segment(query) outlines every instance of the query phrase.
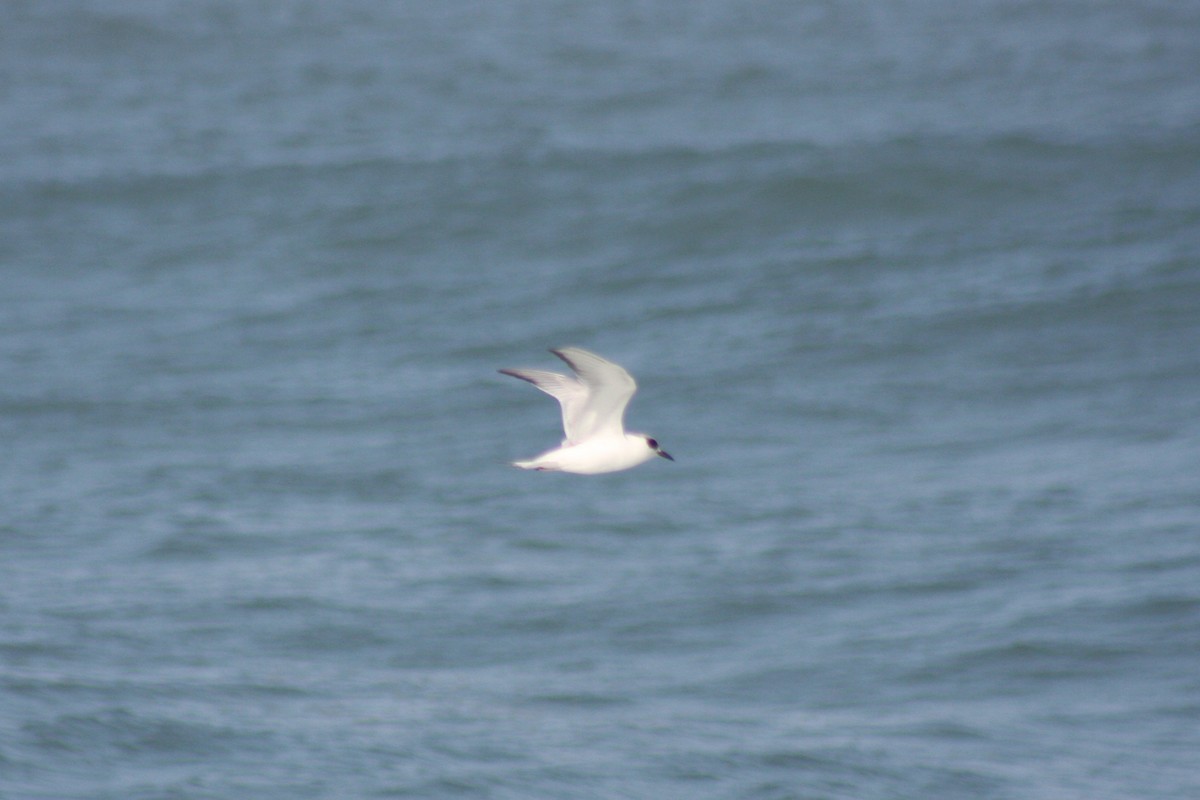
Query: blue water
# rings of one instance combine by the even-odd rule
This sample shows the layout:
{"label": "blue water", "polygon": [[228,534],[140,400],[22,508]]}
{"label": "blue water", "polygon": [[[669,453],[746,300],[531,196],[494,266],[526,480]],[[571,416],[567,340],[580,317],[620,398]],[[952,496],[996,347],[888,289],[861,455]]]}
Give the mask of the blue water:
{"label": "blue water", "polygon": [[[6,800],[225,798],[1138,798],[1200,797],[1200,11],[1194,3],[961,2],[277,3],[97,1],[0,4],[0,670],[0,796]],[[596,478],[519,472],[504,465],[559,441],[554,401],[495,369],[555,366],[548,346],[587,346],[627,366],[641,383],[627,422],[657,437],[677,459]]]}

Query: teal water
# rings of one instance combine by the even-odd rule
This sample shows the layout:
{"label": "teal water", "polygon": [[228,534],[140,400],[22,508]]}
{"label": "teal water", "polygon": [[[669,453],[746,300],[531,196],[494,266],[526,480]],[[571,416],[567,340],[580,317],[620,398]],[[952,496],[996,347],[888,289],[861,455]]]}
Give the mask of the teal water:
{"label": "teal water", "polygon": [[[0,798],[55,798],[1178,798],[1200,794],[1200,489],[1200,81],[1200,16],[1188,4],[976,3],[657,3],[243,4],[8,3],[0,13],[0,440]],[[583,345],[628,366],[641,383],[628,422],[655,435],[677,459],[597,478],[522,473],[504,466],[559,440],[554,402],[494,370],[555,364],[546,347]]]}

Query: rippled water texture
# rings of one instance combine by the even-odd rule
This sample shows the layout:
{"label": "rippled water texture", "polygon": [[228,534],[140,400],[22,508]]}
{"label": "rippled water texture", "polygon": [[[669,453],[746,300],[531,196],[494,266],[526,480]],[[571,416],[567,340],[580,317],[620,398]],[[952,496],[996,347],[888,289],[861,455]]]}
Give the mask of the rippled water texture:
{"label": "rippled water texture", "polygon": [[[257,4],[208,2],[3,3],[0,12],[0,444],[0,796],[17,800],[348,797],[1170,799],[1200,795],[1200,426],[1200,16],[1191,3],[1002,2]],[[587,346],[627,366],[641,383],[627,422],[655,436],[677,459],[597,478],[524,473],[505,466],[559,441],[554,401],[495,369],[555,366],[548,346]]]}

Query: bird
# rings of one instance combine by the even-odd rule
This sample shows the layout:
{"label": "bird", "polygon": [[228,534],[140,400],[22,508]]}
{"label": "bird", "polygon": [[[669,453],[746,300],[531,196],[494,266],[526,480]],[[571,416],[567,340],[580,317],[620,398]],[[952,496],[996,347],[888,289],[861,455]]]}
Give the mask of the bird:
{"label": "bird", "polygon": [[674,461],[655,439],[645,434],[625,431],[622,420],[625,410],[637,387],[633,378],[624,368],[582,348],[572,346],[555,348],[549,351],[567,364],[575,372],[573,376],[537,369],[499,369],[500,373],[526,381],[553,397],[560,403],[565,437],[560,446],[530,459],[511,462],[512,466],[526,470],[555,471],[579,474],[598,474],[627,470],[657,456]]}

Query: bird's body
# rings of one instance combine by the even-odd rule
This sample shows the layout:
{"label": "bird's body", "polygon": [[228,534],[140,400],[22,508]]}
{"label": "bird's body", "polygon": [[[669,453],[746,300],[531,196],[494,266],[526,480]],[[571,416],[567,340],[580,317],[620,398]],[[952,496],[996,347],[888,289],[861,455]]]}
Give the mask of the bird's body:
{"label": "bird's body", "polygon": [[565,436],[561,446],[528,460],[512,462],[515,467],[532,470],[559,471],[581,474],[597,474],[629,469],[657,456],[675,460],[659,447],[657,441],[643,434],[624,431],[622,419],[625,409],[636,390],[636,384],[627,371],[595,354],[577,347],[566,347],[550,350],[570,366],[576,376],[531,369],[501,369],[501,373],[527,381],[558,400],[561,406]]}
{"label": "bird's body", "polygon": [[627,433],[619,439],[612,437],[594,438],[578,444],[566,444],[528,460],[512,462],[514,466],[524,469],[569,472],[579,474],[598,474],[629,469],[655,457],[657,453],[647,445],[645,436]]}

